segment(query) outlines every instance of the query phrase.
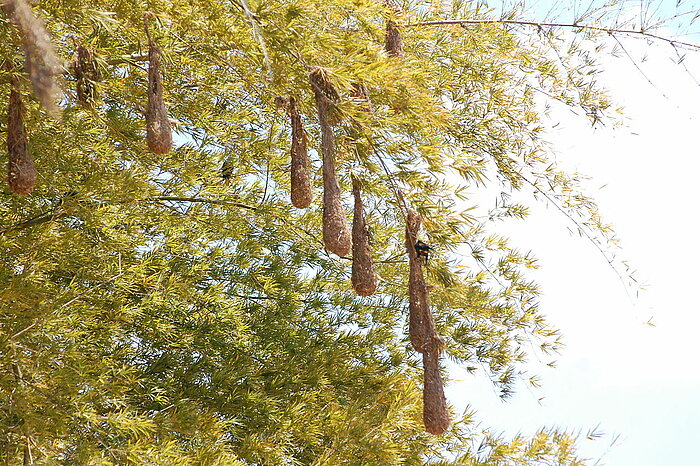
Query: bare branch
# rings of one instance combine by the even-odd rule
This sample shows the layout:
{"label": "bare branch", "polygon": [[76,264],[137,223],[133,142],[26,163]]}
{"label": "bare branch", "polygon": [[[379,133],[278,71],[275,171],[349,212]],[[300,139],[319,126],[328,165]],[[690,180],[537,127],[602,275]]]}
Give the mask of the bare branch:
{"label": "bare branch", "polygon": [[535,27],[541,27],[564,28],[595,31],[607,33],[611,35],[620,34],[642,37],[668,43],[675,47],[686,48],[694,50],[700,50],[700,44],[696,44],[688,42],[675,40],[670,38],[651,33],[646,30],[620,29],[574,23],[564,23],[542,22],[519,20],[485,20],[451,20],[429,21],[408,24],[403,27],[433,26],[448,25],[473,25],[496,24],[505,24]]}
{"label": "bare branch", "polygon": [[[658,87],[654,83],[641,68],[638,64],[623,45],[617,37],[613,36],[613,38],[637,70],[644,77],[648,83],[658,91],[664,98],[668,100],[668,96]],[[674,45],[674,50],[678,51],[677,49]]]}
{"label": "bare branch", "polygon": [[221,205],[228,205],[242,208],[252,210],[257,210],[256,207],[236,202],[224,200],[204,198],[192,197],[164,196],[156,196],[145,200],[170,201],[179,202],[202,203],[214,204]]}

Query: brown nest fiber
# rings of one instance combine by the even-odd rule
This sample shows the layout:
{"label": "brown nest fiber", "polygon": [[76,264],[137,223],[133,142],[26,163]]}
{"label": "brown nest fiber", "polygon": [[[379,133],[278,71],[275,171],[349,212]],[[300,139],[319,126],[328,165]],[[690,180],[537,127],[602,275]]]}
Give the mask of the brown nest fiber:
{"label": "brown nest fiber", "polygon": [[325,110],[330,111],[331,107],[340,100],[339,94],[334,87],[329,78],[329,74],[327,70],[320,67],[315,67],[310,73],[310,78],[314,94],[318,104],[319,96],[323,97],[322,101],[328,108]]}
{"label": "brown nest fiber", "polygon": [[407,214],[406,237],[406,246],[409,257],[410,272],[409,277],[409,338],[415,350],[422,353],[436,345],[442,350],[442,340],[437,333],[432,315],[429,306],[429,297],[422,267],[423,259],[418,256],[414,246],[418,241],[417,237],[421,224],[421,218],[416,211],[409,209]]}
{"label": "brown nest fiber", "polygon": [[56,100],[61,91],[58,82],[58,77],[63,73],[63,67],[60,61],[42,20],[35,16],[29,3],[25,0],[0,0],[0,4],[5,13],[15,25],[19,33],[25,57],[25,68],[30,78],[35,94],[43,106],[49,113],[56,115],[58,111]]}
{"label": "brown nest fiber", "polygon": [[293,97],[288,98],[278,97],[276,101],[278,105],[284,108],[290,119],[292,139],[291,144],[291,201],[294,206],[301,209],[309,207],[313,199],[311,184],[310,164],[308,154],[308,142],[303,122],[296,104],[296,99]]}
{"label": "brown nest fiber", "polygon": [[403,41],[399,30],[396,24],[393,20],[387,20],[386,23],[385,46],[385,50],[389,56],[400,58],[404,57]]}
{"label": "brown nest fiber", "polygon": [[148,42],[149,44],[148,97],[148,105],[146,114],[147,132],[147,143],[150,150],[157,154],[164,154],[170,151],[172,147],[172,132],[171,127],[163,97],[163,90],[161,72],[161,53],[158,47],[151,39],[149,34]]}
{"label": "brown nest fiber", "polygon": [[439,367],[439,357],[440,351],[435,345],[431,348],[426,350],[423,354],[424,379],[423,400],[423,418],[426,431],[435,435],[439,435],[445,432],[448,428],[450,424],[450,419],[443,387],[442,379]]}
{"label": "brown nest fiber", "polygon": [[353,179],[354,211],[352,233],[352,273],[351,278],[353,287],[359,296],[370,296],[376,291],[378,278],[375,272],[371,255],[368,232],[364,214],[364,209],[358,180]]}
{"label": "brown nest fiber", "polygon": [[32,192],[37,180],[37,172],[27,145],[27,134],[24,122],[24,106],[19,89],[19,79],[14,76],[11,80],[12,86],[9,99],[7,123],[8,174],[8,183],[12,192],[21,195],[26,195]]}
{"label": "brown nest fiber", "polygon": [[409,209],[407,213],[406,238],[406,246],[409,257],[410,268],[409,285],[409,338],[414,349],[423,355],[424,376],[423,409],[424,424],[427,432],[438,435],[446,431],[449,426],[450,422],[439,365],[439,356],[444,347],[444,342],[436,330],[433,317],[429,307],[429,298],[422,267],[423,259],[418,256],[415,246],[418,240],[417,236],[421,226],[421,218],[416,211]]}
{"label": "brown nest fiber", "polygon": [[350,253],[352,241],[340,195],[340,189],[336,174],[335,155],[335,137],[329,118],[334,105],[339,99],[338,94],[332,85],[325,70],[321,68],[314,68],[310,74],[310,79],[316,102],[319,115],[319,123],[322,135],[322,141],[321,148],[323,164],[323,181],[324,185],[323,202],[323,237],[325,248],[339,256],[346,256]]}
{"label": "brown nest fiber", "polygon": [[373,113],[373,109],[371,100],[369,95],[369,91],[366,85],[359,83],[352,83],[353,90],[351,96],[358,101],[360,107],[364,112],[369,113]]}
{"label": "brown nest fiber", "polygon": [[96,60],[93,53],[82,45],[78,45],[76,55],[72,64],[73,74],[77,81],[77,100],[79,104],[84,107],[92,107],[98,98],[97,85],[95,84],[101,80],[101,74]]}

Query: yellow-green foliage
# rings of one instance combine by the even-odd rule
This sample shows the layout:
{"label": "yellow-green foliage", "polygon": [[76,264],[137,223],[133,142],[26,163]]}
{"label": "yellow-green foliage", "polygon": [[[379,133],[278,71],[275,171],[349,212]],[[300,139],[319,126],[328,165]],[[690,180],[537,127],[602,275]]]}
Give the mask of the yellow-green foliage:
{"label": "yellow-green foliage", "polygon": [[[403,241],[405,208],[416,208],[425,222],[420,236],[434,248],[427,271],[438,334],[446,340],[446,355],[466,366],[480,366],[506,396],[533,341],[555,349],[558,335],[546,324],[537,305],[537,287],[523,274],[533,261],[493,235],[499,216],[526,216],[526,207],[503,204],[487,218],[473,218],[466,193],[500,181],[507,189],[535,185],[568,210],[590,220],[595,206],[577,196],[575,181],[554,169],[539,138],[541,94],[601,113],[608,105],[600,93],[586,91],[591,83],[566,78],[579,65],[577,55],[552,56],[548,42],[501,25],[422,27],[409,24],[447,17],[476,18],[485,16],[468,2],[410,2],[396,11],[370,0],[231,1],[209,0],[38,0],[33,11],[43,19],[61,60],[69,64],[80,45],[90,50],[100,74],[89,105],[78,105],[75,79],[67,70],[60,83],[64,93],[60,120],[50,119],[32,97],[28,77],[21,76],[29,146],[39,178],[32,194],[21,198],[4,186],[0,195],[0,462],[55,464],[416,464],[470,453],[472,431],[467,418],[438,439],[423,432],[420,363],[405,337],[408,268]],[[341,99],[333,105],[338,181],[349,214],[352,171],[362,173],[365,212],[379,285],[373,297],[356,297],[350,283],[351,262],[324,251],[319,203],[303,211],[289,206],[289,126],[287,116],[273,104],[276,96],[294,96],[308,133],[315,199],[321,199],[320,131],[308,70],[318,66],[326,69]],[[161,155],[147,150],[145,114],[148,106],[148,41],[144,28],[144,13],[152,13],[148,31],[161,50],[163,96],[173,128],[174,149]],[[0,58],[22,67],[24,56],[14,25],[0,18]],[[389,16],[399,25],[404,58],[389,57],[384,50],[385,21]],[[357,82],[368,89],[372,112],[352,95]],[[0,103],[9,100],[8,71],[0,70]],[[470,265],[454,263],[452,254],[459,248],[474,254]],[[227,183],[220,177],[225,160]]]}

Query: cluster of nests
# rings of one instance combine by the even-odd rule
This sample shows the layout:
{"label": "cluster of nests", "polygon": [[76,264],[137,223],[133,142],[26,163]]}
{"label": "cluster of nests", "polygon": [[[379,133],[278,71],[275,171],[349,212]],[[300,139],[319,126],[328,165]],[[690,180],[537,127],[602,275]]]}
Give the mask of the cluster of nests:
{"label": "cluster of nests", "polygon": [[[325,69],[316,67],[311,70],[309,78],[318,112],[318,121],[321,131],[321,146],[323,181],[323,242],[328,251],[344,257],[352,253],[352,286],[358,295],[369,296],[377,291],[378,278],[373,264],[359,180],[353,178],[354,211],[352,229],[348,227],[336,173],[333,107],[340,99]],[[417,239],[422,219],[413,209],[406,211],[406,248],[409,259],[409,337],[413,348],[422,354],[424,369],[424,422],[427,432],[440,434],[446,431],[450,423],[439,367],[439,356],[444,347],[444,342],[437,332],[431,312],[423,268],[427,261],[430,247]],[[58,92],[57,78],[62,72],[62,67],[43,24],[33,13],[26,0],[4,0],[1,8],[16,26],[25,58],[25,67],[37,96],[49,113],[58,112],[55,103]],[[11,64],[7,61],[4,66],[10,76],[7,141],[8,153],[8,185],[15,194],[28,195],[36,184],[37,172],[27,146],[27,134],[24,122],[24,107],[18,78]],[[145,16],[148,42],[148,104],[146,112],[147,146],[156,154],[166,154],[172,147],[171,127],[163,97],[160,50],[151,38],[147,25],[153,14],[148,12]],[[291,203],[298,208],[308,208],[313,200],[308,152],[308,142],[302,118],[295,97],[278,97],[275,103],[286,111],[291,125]],[[76,54],[72,67],[77,86],[78,104],[89,108],[97,99],[96,84],[101,78],[93,53],[76,43]],[[394,21],[386,20],[385,48],[388,55],[400,59],[404,55],[401,35]],[[366,87],[358,84],[355,88],[356,93],[366,104],[366,111],[372,111]]]}
{"label": "cluster of nests", "polygon": [[[334,120],[331,110],[340,98],[329,78],[328,72],[322,68],[316,67],[311,70],[309,77],[318,112],[318,121],[321,131],[321,145],[323,188],[323,241],[327,250],[341,256],[347,256],[352,250],[352,286],[359,296],[370,296],[377,290],[378,278],[374,268],[359,181],[353,177],[352,184],[354,207],[352,230],[348,228],[336,172]],[[444,348],[444,341],[437,332],[431,311],[423,266],[427,264],[430,247],[417,238],[422,221],[418,213],[410,208],[406,211],[406,249],[409,259],[409,338],[414,349],[422,354],[424,370],[423,413],[424,424],[427,431],[434,434],[440,434],[446,431],[450,423],[439,366],[439,357]],[[275,104],[284,109],[289,117],[291,129],[291,203],[298,208],[307,208],[313,200],[308,155],[308,142],[295,97],[278,97]],[[402,39],[395,23],[388,20],[385,47],[388,55],[399,58],[403,57]],[[355,91],[367,110],[371,112],[371,103],[366,89],[363,85],[355,84]]]}
{"label": "cluster of nests", "polygon": [[[56,116],[59,112],[56,101],[60,91],[57,78],[63,73],[63,67],[42,21],[35,16],[27,0],[6,0],[0,5],[3,11],[16,27],[25,59],[25,68],[37,97],[49,114]],[[27,133],[25,125],[25,108],[15,67],[9,59],[2,64],[9,77],[10,91],[7,124],[8,172],[8,185],[14,194],[27,195],[33,191],[37,180],[37,171],[27,145]],[[172,147],[172,130],[163,96],[161,65],[161,52],[150,36],[148,20],[156,16],[148,12],[145,16],[148,42],[148,102],[146,111],[147,143],[150,150],[158,154],[167,153]],[[91,107],[97,98],[97,83],[102,79],[94,55],[82,45],[76,44],[76,53],[71,68],[77,84],[77,102],[84,107]]]}

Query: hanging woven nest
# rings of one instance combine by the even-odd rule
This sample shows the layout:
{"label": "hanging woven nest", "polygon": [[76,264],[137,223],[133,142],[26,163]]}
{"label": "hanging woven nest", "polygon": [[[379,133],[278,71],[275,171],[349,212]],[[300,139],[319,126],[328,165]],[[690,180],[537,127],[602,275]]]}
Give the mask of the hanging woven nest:
{"label": "hanging woven nest", "polygon": [[404,58],[403,40],[396,23],[392,20],[387,20],[386,23],[385,46],[385,50],[389,56],[400,58]]}
{"label": "hanging woven nest", "polygon": [[310,165],[308,153],[308,142],[303,122],[294,97],[287,98],[277,97],[276,102],[279,107],[284,108],[290,119],[292,140],[291,145],[291,201],[294,206],[301,209],[309,207],[313,199],[313,195],[311,185],[311,178]]}
{"label": "hanging woven nest", "polygon": [[422,221],[416,210],[408,209],[406,231],[406,246],[409,259],[409,338],[414,349],[423,354],[424,378],[424,389],[423,396],[424,406],[423,415],[426,431],[432,434],[439,435],[446,431],[450,424],[449,414],[445,397],[442,379],[439,368],[439,356],[444,347],[444,342],[437,332],[432,314],[429,305],[429,297],[422,267],[424,258],[419,255],[416,246]]}
{"label": "hanging woven nest", "polygon": [[19,78],[13,77],[10,81],[12,86],[10,91],[7,120],[8,182],[11,191],[16,194],[25,195],[31,193],[35,186],[37,178],[37,172],[31,155],[28,149],[26,129],[24,123],[24,115],[25,109],[19,89]]}
{"label": "hanging woven nest", "polygon": [[161,54],[160,50],[151,38],[146,26],[149,50],[148,57],[149,62],[148,79],[148,103],[146,115],[147,131],[147,143],[150,150],[157,154],[164,154],[169,152],[172,147],[172,132],[166,106],[163,99],[163,91],[161,71]]}
{"label": "hanging woven nest", "polygon": [[353,177],[354,211],[352,233],[352,270],[351,279],[354,290],[361,296],[371,296],[377,289],[378,278],[374,268],[369,241],[369,236],[365,219],[363,202],[361,196],[359,181]]}
{"label": "hanging woven nest", "polygon": [[96,83],[101,81],[101,74],[96,60],[92,52],[82,45],[78,45],[75,57],[72,64],[73,74],[76,79],[77,101],[80,106],[88,108],[93,106],[98,99],[98,89]]}
{"label": "hanging woven nest", "polygon": [[321,68],[314,68],[310,74],[311,85],[313,90],[319,115],[319,123],[322,135],[321,149],[323,162],[323,182],[324,186],[323,201],[323,239],[325,247],[331,252],[341,256],[346,256],[351,252],[352,241],[340,195],[340,189],[336,174],[335,155],[335,136],[331,124],[331,113],[335,104],[339,99],[338,94],[328,78],[328,72]]}
{"label": "hanging woven nest", "polygon": [[29,3],[25,0],[1,0],[0,5],[5,13],[12,21],[18,30],[25,57],[25,69],[29,76],[35,94],[47,112],[55,116],[59,113],[56,101],[61,92],[57,81],[63,71],[63,67],[44,25],[43,21],[35,16]]}
{"label": "hanging woven nest", "polygon": [[418,256],[415,246],[418,241],[418,234],[421,224],[421,218],[415,210],[409,209],[407,214],[406,237],[406,246],[409,259],[409,338],[415,350],[422,353],[435,341],[442,341],[437,333],[429,304],[429,296],[422,268],[423,258]]}

